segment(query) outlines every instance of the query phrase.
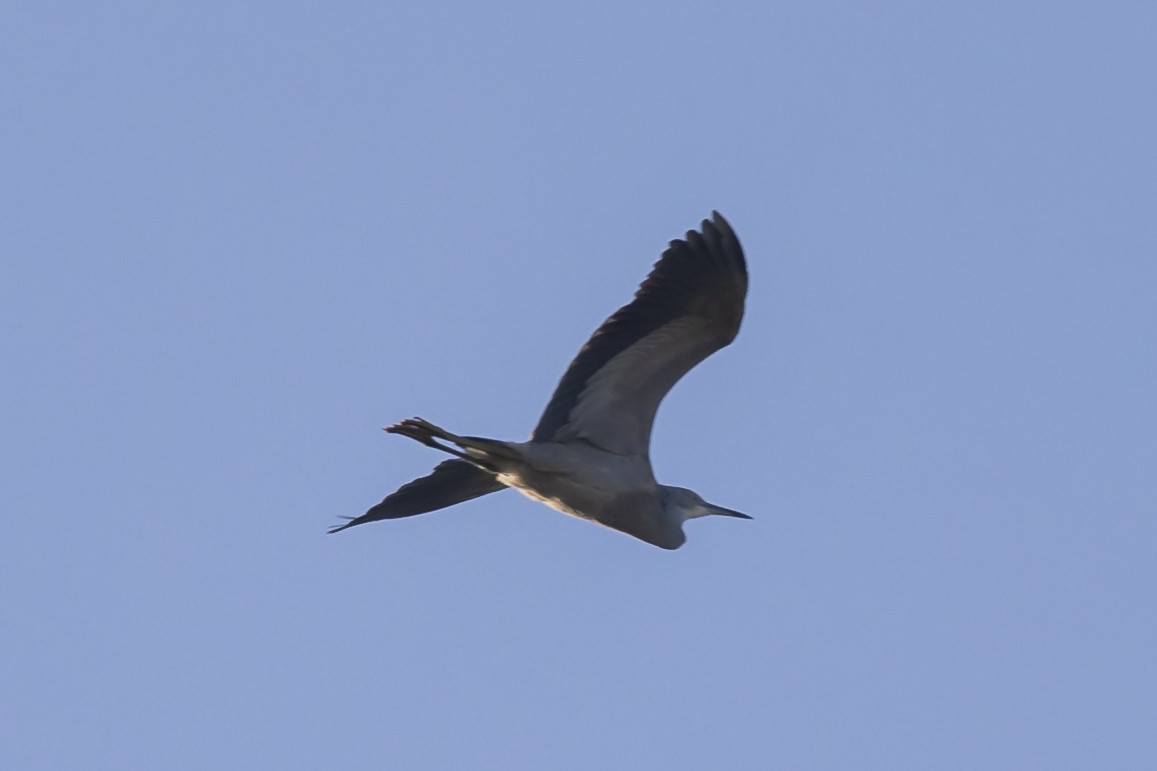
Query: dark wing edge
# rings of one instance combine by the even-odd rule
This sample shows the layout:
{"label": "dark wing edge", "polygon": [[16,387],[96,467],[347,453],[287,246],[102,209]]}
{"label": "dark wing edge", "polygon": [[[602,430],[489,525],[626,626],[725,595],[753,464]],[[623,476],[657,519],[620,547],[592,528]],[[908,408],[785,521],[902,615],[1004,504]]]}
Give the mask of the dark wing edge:
{"label": "dark wing edge", "polygon": [[639,340],[673,320],[689,315],[695,315],[716,321],[720,333],[718,344],[708,354],[729,344],[737,335],[742,318],[748,283],[747,267],[742,248],[732,228],[719,212],[714,211],[711,220],[703,220],[699,231],[688,231],[683,239],[673,240],[637,291],[633,300],[610,316],[583,347],[565,372],[531,437],[532,441],[552,441],[560,429],[565,426],[589,379],[609,361]]}
{"label": "dark wing edge", "polygon": [[442,462],[428,475],[407,483],[362,515],[327,531],[332,534],[354,526],[378,520],[402,518],[422,514],[476,498],[500,490],[506,487],[491,474],[461,460],[453,459]]}

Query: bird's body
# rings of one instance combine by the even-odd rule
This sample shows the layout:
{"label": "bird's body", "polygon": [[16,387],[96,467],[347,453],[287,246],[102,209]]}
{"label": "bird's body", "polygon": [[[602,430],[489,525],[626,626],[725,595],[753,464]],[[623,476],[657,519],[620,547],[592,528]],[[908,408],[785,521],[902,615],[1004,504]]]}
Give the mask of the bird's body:
{"label": "bird's body", "polygon": [[741,247],[729,225],[718,213],[701,228],[672,243],[631,302],[612,315],[584,346],[563,377],[529,442],[512,442],[456,435],[418,418],[407,420],[387,429],[457,457],[440,464],[431,474],[407,484],[361,516],[330,532],[379,519],[392,519],[423,513],[509,487],[562,512],[605,525],[662,548],[675,549],[684,543],[683,521],[699,516],[717,514],[747,518],[744,514],[710,504],[688,489],[657,484],[649,458],[650,433],[658,405],[672,386],[699,361],[734,340],[742,318],[747,285],[746,266]]}
{"label": "bird's body", "polygon": [[663,517],[660,490],[648,459],[639,455],[616,456],[587,443],[527,442],[505,444],[515,457],[492,460],[501,470],[494,476],[499,482],[561,512],[627,532],[646,541],[673,548],[683,542],[681,523]]}

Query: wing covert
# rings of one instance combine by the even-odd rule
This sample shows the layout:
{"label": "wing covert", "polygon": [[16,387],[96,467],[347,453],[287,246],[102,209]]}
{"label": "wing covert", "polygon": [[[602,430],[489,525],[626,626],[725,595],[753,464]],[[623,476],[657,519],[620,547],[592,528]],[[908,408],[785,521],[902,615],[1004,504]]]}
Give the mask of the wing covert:
{"label": "wing covert", "polygon": [[563,376],[531,437],[532,441],[587,441],[607,451],[622,454],[646,454],[657,407],[670,388],[695,365],[736,338],[743,315],[748,279],[743,251],[729,223],[716,211],[711,220],[704,220],[699,231],[689,231],[683,239],[673,240],[635,294],[634,299],[607,319],[584,345]]}

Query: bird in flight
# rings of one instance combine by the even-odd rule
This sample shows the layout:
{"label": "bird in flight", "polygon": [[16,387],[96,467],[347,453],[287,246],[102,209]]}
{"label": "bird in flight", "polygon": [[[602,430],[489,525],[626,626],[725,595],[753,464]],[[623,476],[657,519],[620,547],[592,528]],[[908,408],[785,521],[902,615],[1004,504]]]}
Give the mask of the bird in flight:
{"label": "bird in flight", "polygon": [[741,325],[748,283],[745,257],[733,229],[717,211],[699,229],[671,242],[631,301],[609,317],[583,346],[561,380],[528,442],[513,442],[454,434],[420,418],[408,419],[385,429],[456,457],[440,463],[430,474],[405,484],[366,513],[328,531],[335,532],[373,521],[407,517],[447,507],[510,487],[557,510],[612,528],[664,549],[676,549],[685,542],[684,521],[711,514],[750,519],[746,514],[711,504],[689,489],[657,484],[648,455],[652,426],[660,401],[680,378],[706,357],[733,342]]}

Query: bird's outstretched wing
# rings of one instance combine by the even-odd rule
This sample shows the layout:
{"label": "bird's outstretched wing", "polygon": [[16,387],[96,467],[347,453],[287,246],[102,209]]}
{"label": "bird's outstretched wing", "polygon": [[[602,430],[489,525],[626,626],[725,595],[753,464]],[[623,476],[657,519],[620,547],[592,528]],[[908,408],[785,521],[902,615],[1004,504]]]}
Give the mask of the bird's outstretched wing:
{"label": "bird's outstretched wing", "polygon": [[607,319],[580,351],[561,380],[532,435],[532,441],[586,441],[609,452],[626,455],[647,453],[656,408],[672,386],[699,362],[736,338],[743,315],[748,279],[743,251],[729,223],[716,211],[710,221],[704,220],[699,231],[689,231],[684,239],[672,241],[631,301]]}
{"label": "bird's outstretched wing", "polygon": [[335,533],[353,526],[384,519],[393,519],[413,516],[446,507],[503,489],[505,485],[497,481],[493,475],[461,460],[453,459],[442,462],[429,475],[407,483],[362,515],[328,531]]}

